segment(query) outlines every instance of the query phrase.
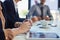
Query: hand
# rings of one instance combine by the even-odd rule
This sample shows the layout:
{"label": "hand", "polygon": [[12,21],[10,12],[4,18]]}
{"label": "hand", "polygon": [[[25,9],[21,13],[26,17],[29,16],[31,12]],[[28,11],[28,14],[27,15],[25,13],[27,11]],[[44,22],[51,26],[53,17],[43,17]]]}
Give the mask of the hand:
{"label": "hand", "polygon": [[11,29],[12,31],[12,35],[13,33],[12,37],[14,37],[19,34],[27,33],[31,27],[31,23],[29,22],[24,22],[19,26],[21,27]]}
{"label": "hand", "polygon": [[32,25],[28,22],[24,22],[20,25],[19,29],[20,33],[26,33],[30,30],[31,26]]}
{"label": "hand", "polygon": [[46,20],[50,20],[49,16],[47,16],[43,18]]}
{"label": "hand", "polygon": [[21,26],[20,25],[23,23],[21,22],[17,22],[13,25],[17,28]]}
{"label": "hand", "polygon": [[4,29],[5,36],[6,40],[12,40],[14,37],[13,32],[9,29]]}
{"label": "hand", "polygon": [[34,22],[38,21],[38,17],[34,16],[31,20]]}
{"label": "hand", "polygon": [[35,16],[31,19],[34,23],[35,22],[41,20],[41,17]]}
{"label": "hand", "polygon": [[30,22],[23,22],[20,26],[19,28],[14,28],[13,31],[14,36],[17,36],[15,35],[26,33],[30,30],[31,26]]}
{"label": "hand", "polygon": [[40,16],[38,16],[38,19],[39,21],[42,20]]}
{"label": "hand", "polygon": [[29,22],[31,25],[32,27],[32,22],[33,24],[32,20],[26,19],[22,22]]}

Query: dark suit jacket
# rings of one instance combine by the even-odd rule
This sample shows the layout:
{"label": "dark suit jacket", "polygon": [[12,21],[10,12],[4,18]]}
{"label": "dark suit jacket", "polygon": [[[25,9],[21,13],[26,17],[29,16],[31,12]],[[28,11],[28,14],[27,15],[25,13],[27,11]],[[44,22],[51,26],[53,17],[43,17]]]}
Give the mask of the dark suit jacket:
{"label": "dark suit jacket", "polygon": [[4,10],[6,11],[4,14],[6,18],[6,28],[14,28],[14,23],[20,21],[18,14],[15,10],[15,9],[14,5],[13,0],[5,0],[4,3],[4,8],[5,6]]}
{"label": "dark suit jacket", "polygon": [[2,23],[0,18],[0,40],[4,40],[5,36],[4,37],[4,33],[2,29]]}
{"label": "dark suit jacket", "polygon": [[4,33],[2,29],[0,29],[0,40],[5,40],[5,38]]}

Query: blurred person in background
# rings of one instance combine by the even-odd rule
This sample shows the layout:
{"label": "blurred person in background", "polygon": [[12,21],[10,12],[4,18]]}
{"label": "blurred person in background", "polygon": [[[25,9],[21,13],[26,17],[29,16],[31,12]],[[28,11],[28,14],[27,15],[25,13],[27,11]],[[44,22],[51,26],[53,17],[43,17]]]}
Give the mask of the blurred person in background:
{"label": "blurred person in background", "polygon": [[[44,19],[47,20],[53,20],[53,18],[50,12],[50,8],[46,5],[45,6],[45,1],[47,0],[40,0],[40,3],[38,3],[32,6],[30,9],[29,13],[27,15],[27,19],[30,19],[32,16],[33,21],[44,20]],[[38,0],[36,0],[36,1],[37,1]],[[35,1],[35,3],[36,3],[36,2]]]}
{"label": "blurred person in background", "polygon": [[[27,21],[26,22],[22,22],[20,26],[17,28],[9,29],[5,29],[5,19],[3,15],[2,8],[3,10],[2,6],[2,2],[0,0],[0,40],[13,40],[14,37],[19,34],[27,33],[31,27],[31,22]],[[3,22],[2,23],[2,21],[3,21]],[[3,25],[3,23],[4,23],[4,24]]]}

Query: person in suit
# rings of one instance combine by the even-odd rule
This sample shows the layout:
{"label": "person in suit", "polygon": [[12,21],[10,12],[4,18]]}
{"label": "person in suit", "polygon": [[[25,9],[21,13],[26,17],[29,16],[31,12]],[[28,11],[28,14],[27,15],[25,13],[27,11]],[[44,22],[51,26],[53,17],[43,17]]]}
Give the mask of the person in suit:
{"label": "person in suit", "polygon": [[[20,27],[17,28],[13,28],[13,29],[5,29],[5,25],[4,24],[6,23],[4,22],[5,19],[3,15],[3,10],[2,11],[3,7],[2,7],[2,2],[0,1],[0,40],[12,40],[16,35],[18,35],[18,34],[27,33],[29,30],[31,28],[30,25],[31,25],[30,22],[27,21],[27,22],[24,22],[20,25]],[[3,22],[2,21],[3,21]],[[3,24],[4,23],[4,24]],[[4,25],[4,26],[3,26]]]}
{"label": "person in suit", "polygon": [[[8,40],[13,39],[11,38],[10,37],[12,34],[8,32],[12,32],[10,30],[6,29],[5,28],[5,19],[3,14],[2,11],[3,7],[2,9],[2,2],[0,0],[0,40],[6,40],[6,36],[8,36],[9,37]],[[10,36],[8,35],[10,34]]]}
{"label": "person in suit", "polygon": [[5,8],[6,14],[5,12],[6,20],[6,28],[15,28],[14,24],[17,22],[18,23],[22,20],[23,22],[23,19],[20,19],[18,13],[17,6],[17,2],[22,0],[5,0],[3,3]]}
{"label": "person in suit", "polygon": [[[46,0],[40,0],[41,1],[41,3],[38,3],[36,5],[34,5],[30,9],[29,13],[27,14],[27,19],[30,19],[31,17],[34,17],[33,19],[36,18],[37,19],[39,18],[39,20],[42,20],[45,19],[45,20],[53,20],[53,18],[50,12],[50,10],[48,6],[44,4]],[[36,17],[34,17],[35,15]],[[37,17],[39,17],[37,18]]]}
{"label": "person in suit", "polygon": [[[2,14],[2,7],[1,7],[2,2],[0,1],[0,40],[5,40],[5,33],[6,31],[3,30],[5,25],[4,25],[5,23],[4,21],[5,21],[3,14]],[[3,23],[4,23],[4,24]],[[3,25],[4,25],[4,26]]]}

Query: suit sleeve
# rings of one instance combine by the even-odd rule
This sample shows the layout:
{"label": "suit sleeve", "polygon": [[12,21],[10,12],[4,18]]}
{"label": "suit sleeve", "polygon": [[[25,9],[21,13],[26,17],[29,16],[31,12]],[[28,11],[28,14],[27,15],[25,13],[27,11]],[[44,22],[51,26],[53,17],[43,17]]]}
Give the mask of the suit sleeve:
{"label": "suit sleeve", "polygon": [[27,19],[31,19],[30,18],[34,12],[35,10],[35,5],[33,5],[30,9],[28,14],[27,15]]}
{"label": "suit sleeve", "polygon": [[53,17],[51,13],[50,14],[50,9],[47,5],[47,13],[50,18],[50,20],[53,20]]}
{"label": "suit sleeve", "polygon": [[[11,1],[10,0],[5,0],[3,4],[4,4],[4,9],[6,10],[4,12],[5,14],[4,14],[5,15],[5,19],[6,19],[6,28],[16,28],[14,27],[15,22],[19,21],[19,16],[18,16],[18,13],[15,12],[15,8],[14,8],[14,5],[12,0]],[[6,13],[5,13],[6,12]]]}
{"label": "suit sleeve", "polygon": [[5,37],[4,32],[1,28],[0,30],[0,40],[5,40]]}

